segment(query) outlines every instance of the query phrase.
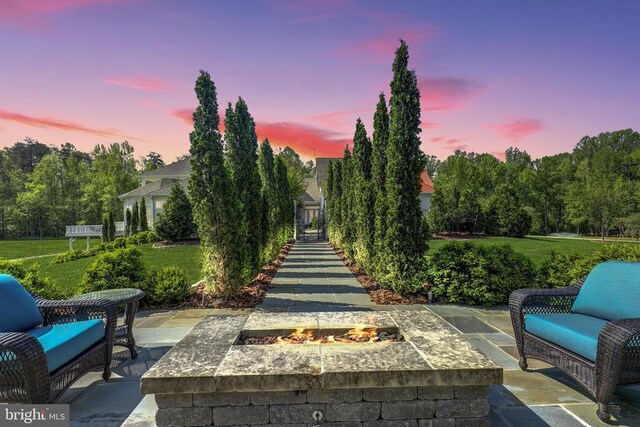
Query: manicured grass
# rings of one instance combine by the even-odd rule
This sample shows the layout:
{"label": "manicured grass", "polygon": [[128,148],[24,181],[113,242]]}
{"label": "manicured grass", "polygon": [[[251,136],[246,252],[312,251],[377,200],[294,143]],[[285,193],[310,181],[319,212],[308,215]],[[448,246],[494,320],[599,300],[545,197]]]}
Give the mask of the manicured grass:
{"label": "manicured grass", "polygon": [[[561,253],[570,254],[590,255],[604,244],[599,241],[580,239],[569,239],[557,238],[537,237],[533,237],[518,238],[498,237],[474,239],[469,240],[475,243],[485,245],[506,244],[510,245],[513,249],[525,255],[530,258],[538,265],[542,263],[544,259],[548,258],[551,252],[554,250]],[[429,240],[430,254],[450,241],[451,240]],[[613,242],[603,242],[606,244],[618,244]]]}
{"label": "manicured grass", "polygon": [[[0,258],[7,259],[17,259],[21,258],[47,255],[51,255],[67,251],[69,250],[69,239],[50,239],[38,240],[34,239],[32,240],[0,240]],[[84,249],[86,246],[86,239],[77,239],[74,244],[74,249]],[[94,238],[90,241],[92,246],[100,242],[100,238]]]}
{"label": "manicured grass", "polygon": [[[171,248],[157,249],[153,249],[151,244],[139,245],[142,252],[142,260],[145,266],[150,269],[159,269],[163,267],[173,266],[185,269],[190,283],[194,283],[201,279],[200,262],[200,246],[186,246]],[[25,264],[37,264],[43,275],[47,277],[52,281],[62,286],[71,288],[75,290],[79,288],[81,284],[83,275],[87,267],[94,262],[95,257],[91,257],[60,264],[52,264],[52,257],[25,261]]]}

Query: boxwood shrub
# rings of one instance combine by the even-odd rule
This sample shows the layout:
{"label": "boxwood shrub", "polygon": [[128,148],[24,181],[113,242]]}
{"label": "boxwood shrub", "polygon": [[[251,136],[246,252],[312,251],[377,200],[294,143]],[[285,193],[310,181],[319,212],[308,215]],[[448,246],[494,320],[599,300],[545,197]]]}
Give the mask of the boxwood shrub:
{"label": "boxwood shrub", "polygon": [[136,247],[128,247],[100,254],[84,273],[82,287],[83,292],[87,292],[110,289],[127,288],[138,288],[143,287],[146,271],[141,259],[141,251]]}
{"label": "boxwood shrub", "polygon": [[146,292],[153,303],[162,305],[167,304],[174,304],[184,302],[186,299],[190,289],[190,285],[187,278],[187,273],[183,268],[175,267],[165,267],[149,275],[148,282],[146,286]]}
{"label": "boxwood shrub", "polygon": [[443,302],[489,306],[507,303],[510,293],[516,289],[536,286],[536,269],[532,261],[525,256],[515,251],[509,245],[482,246],[467,242],[451,242],[442,247],[434,253],[429,268],[429,278],[434,296],[438,302]]}

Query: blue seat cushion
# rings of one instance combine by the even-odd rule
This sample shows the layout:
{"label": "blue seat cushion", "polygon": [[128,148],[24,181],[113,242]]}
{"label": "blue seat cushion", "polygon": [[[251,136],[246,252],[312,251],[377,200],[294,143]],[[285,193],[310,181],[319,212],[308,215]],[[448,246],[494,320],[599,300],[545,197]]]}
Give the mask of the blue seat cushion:
{"label": "blue seat cushion", "polygon": [[533,335],[542,338],[581,356],[593,362],[596,360],[598,337],[599,333],[607,322],[606,320],[580,314],[527,314],[525,317],[525,330]]}
{"label": "blue seat cushion", "polygon": [[640,262],[607,261],[596,266],[588,275],[572,307],[572,312],[610,320],[626,318],[640,318]]}
{"label": "blue seat cushion", "polygon": [[64,365],[96,343],[105,336],[105,327],[101,320],[96,319],[34,328],[24,332],[38,339],[43,348],[46,356],[48,372],[52,372]]}
{"label": "blue seat cushion", "polygon": [[31,329],[43,323],[43,318],[33,298],[14,277],[6,274],[0,274],[0,332],[22,332],[26,330]]}

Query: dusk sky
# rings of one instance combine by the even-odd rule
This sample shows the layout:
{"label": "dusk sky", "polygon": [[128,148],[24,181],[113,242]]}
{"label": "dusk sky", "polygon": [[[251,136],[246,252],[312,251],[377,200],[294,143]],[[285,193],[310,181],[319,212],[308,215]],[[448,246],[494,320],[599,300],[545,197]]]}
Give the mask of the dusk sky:
{"label": "dusk sky", "polygon": [[168,163],[188,151],[191,113],[197,104],[193,87],[200,68],[209,71],[217,86],[221,114],[228,102],[243,96],[256,122],[259,139],[267,138],[277,147],[291,146],[307,158],[340,155],[353,135],[356,118],[362,117],[371,135],[373,114],[380,90],[388,96],[393,54],[400,37],[409,42],[410,66],[416,69],[422,96],[422,150],[443,159],[457,149],[497,154],[514,145],[537,157],[571,150],[582,136],[626,128],[640,129],[640,1],[370,1],[288,1],[0,0],[0,146],[8,146],[28,136],[47,144],[74,143],[79,149],[90,150],[95,144],[128,141],[136,148],[136,158],[153,150],[162,154]]}

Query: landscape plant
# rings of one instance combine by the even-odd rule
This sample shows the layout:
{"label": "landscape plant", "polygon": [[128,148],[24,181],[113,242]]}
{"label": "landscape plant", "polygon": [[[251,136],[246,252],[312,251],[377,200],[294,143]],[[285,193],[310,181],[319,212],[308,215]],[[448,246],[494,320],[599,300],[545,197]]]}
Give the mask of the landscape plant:
{"label": "landscape plant", "polygon": [[139,211],[139,206],[137,201],[135,201],[132,207],[131,214],[131,235],[134,235],[140,231],[139,226],[139,218],[140,220]]}
{"label": "landscape plant", "polygon": [[140,250],[136,247],[127,247],[98,255],[94,261],[87,269],[84,274],[82,282],[82,288],[83,292],[89,292],[110,289],[133,288],[139,288],[143,286],[146,275],[146,269],[142,262]]}
{"label": "landscape plant", "polygon": [[39,270],[39,266],[35,264],[27,266],[21,261],[0,260],[0,274],[7,274],[12,276],[27,290],[33,294],[46,299],[57,300],[67,299],[70,295],[68,290],[52,283],[48,278],[42,276]]}
{"label": "landscape plant", "polygon": [[145,199],[146,198],[142,197],[139,209],[139,230],[142,232],[148,231],[149,227],[148,226],[147,212]]}
{"label": "landscape plant", "polygon": [[177,184],[172,187],[169,195],[163,206],[163,210],[158,214],[155,223],[154,229],[159,238],[163,240],[174,241],[184,240],[192,236],[196,230],[193,220],[192,207],[188,196],[181,185]]}
{"label": "landscape plant", "polygon": [[183,268],[175,267],[165,267],[157,271],[150,273],[145,288],[148,294],[149,299],[155,304],[163,305],[181,303],[185,301],[190,289],[190,285],[188,282],[186,272]]}

